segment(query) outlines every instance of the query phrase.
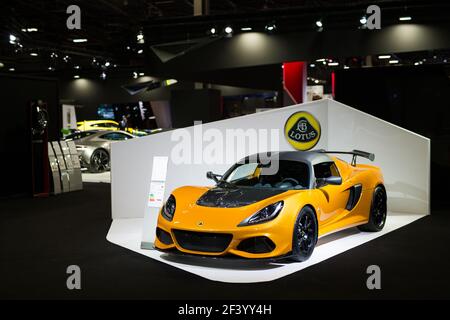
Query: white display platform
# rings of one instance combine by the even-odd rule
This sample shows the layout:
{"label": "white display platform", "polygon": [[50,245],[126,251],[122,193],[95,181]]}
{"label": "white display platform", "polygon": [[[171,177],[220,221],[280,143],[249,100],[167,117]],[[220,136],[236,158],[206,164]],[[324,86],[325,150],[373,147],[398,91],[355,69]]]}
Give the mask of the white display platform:
{"label": "white display platform", "polygon": [[143,218],[127,219],[117,219],[113,221],[107,236],[108,241],[151,258],[210,280],[231,283],[251,283],[272,281],[294,273],[325,260],[391,232],[427,215],[401,213],[397,214],[388,212],[385,228],[380,232],[371,233],[367,232],[360,232],[356,227],[322,237],[319,241],[312,256],[308,261],[300,263],[273,263],[249,260],[219,259],[182,255],[168,254],[155,250],[144,250],[140,248],[142,236]]}
{"label": "white display platform", "polygon": [[111,183],[111,172],[109,171],[101,173],[96,173],[82,172],[82,180],[83,182],[94,183]]}

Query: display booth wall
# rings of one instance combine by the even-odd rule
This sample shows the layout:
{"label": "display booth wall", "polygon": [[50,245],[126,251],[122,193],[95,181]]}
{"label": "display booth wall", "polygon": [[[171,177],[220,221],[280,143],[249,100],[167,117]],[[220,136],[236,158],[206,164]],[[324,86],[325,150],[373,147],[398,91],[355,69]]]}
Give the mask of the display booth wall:
{"label": "display booth wall", "polygon": [[[277,149],[273,149],[270,144],[257,152],[285,150],[295,150],[284,137],[284,126],[289,116],[299,111],[307,111],[317,118],[321,126],[321,137],[314,149],[341,150],[357,149],[375,153],[376,157],[374,163],[382,168],[388,195],[389,210],[401,213],[429,214],[429,171],[430,141],[426,138],[335,101],[327,99],[279,109],[176,130],[112,145],[112,219],[133,218],[141,218],[145,216],[144,243],[153,241],[158,208],[148,206],[148,200],[154,157],[168,157],[167,171],[164,198],[168,197],[173,189],[185,185],[212,185],[212,181],[206,178],[206,172],[224,173],[229,166],[249,153],[245,148],[238,149],[234,158],[227,163],[217,164],[213,163],[175,164],[170,159],[172,150],[178,142],[173,139],[182,129],[193,135],[196,130],[206,131],[210,129],[218,130],[224,133],[228,129],[247,129],[278,130]],[[192,155],[203,152],[202,146],[192,146]],[[371,161],[360,158],[358,162],[367,163]]]}
{"label": "display booth wall", "polygon": [[[109,241],[145,256],[210,280],[232,283],[249,283],[271,281],[299,271],[407,225],[429,214],[429,174],[430,140],[414,133],[332,100],[322,100],[274,110],[186,128],[114,144],[112,148],[112,209],[113,221],[107,236]],[[279,150],[294,150],[285,138],[283,129],[288,118],[299,111],[310,112],[321,124],[321,137],[314,149],[356,149],[367,150],[376,154],[374,163],[383,169],[388,196],[388,213],[385,226],[381,232],[360,232],[355,227],[320,238],[310,259],[301,263],[258,263],[254,261],[234,259],[206,259],[202,257],[166,254],[153,249],[152,243],[155,237],[155,229],[159,207],[174,188],[184,185],[212,185],[211,181],[206,179],[205,171],[222,173],[234,162],[244,156],[258,151]],[[191,135],[208,132],[223,133],[228,129],[241,129],[243,135],[249,129],[270,130],[266,140],[273,140],[266,147],[254,148],[237,147],[236,153],[228,157],[229,163],[206,163],[196,158],[198,163],[175,165],[171,154],[178,142],[174,138],[182,133]],[[209,144],[192,146],[191,154],[194,158],[209,148]],[[153,198],[160,198],[160,204],[150,203]],[[232,142],[226,141],[223,150]],[[369,162],[361,158],[357,162]],[[204,142],[210,142],[210,135]]]}

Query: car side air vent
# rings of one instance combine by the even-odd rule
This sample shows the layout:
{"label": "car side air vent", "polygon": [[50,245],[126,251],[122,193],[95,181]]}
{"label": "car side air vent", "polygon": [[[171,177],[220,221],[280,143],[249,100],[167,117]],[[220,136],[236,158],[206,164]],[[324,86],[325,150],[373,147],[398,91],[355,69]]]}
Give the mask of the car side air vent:
{"label": "car side air vent", "polygon": [[362,185],[360,183],[349,188],[349,198],[347,202],[346,209],[350,211],[351,210],[355,207],[358,202],[360,198],[362,189]]}

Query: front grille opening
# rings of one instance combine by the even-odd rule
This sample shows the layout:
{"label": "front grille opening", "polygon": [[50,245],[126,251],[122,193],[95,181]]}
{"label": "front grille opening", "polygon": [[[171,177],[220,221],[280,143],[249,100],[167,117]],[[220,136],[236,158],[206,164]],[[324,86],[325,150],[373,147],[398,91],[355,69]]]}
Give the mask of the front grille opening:
{"label": "front grille opening", "polygon": [[267,237],[263,236],[258,236],[260,237],[255,237],[247,239],[244,240],[240,242],[237,248],[238,250],[250,253],[258,254],[271,252],[275,249],[276,245],[274,244],[272,240]]}
{"label": "front grille opening", "polygon": [[230,234],[200,232],[196,232],[180,230],[173,230],[174,235],[178,244],[184,249],[194,251],[219,253],[225,251],[229,245],[232,239],[232,235]]}
{"label": "front grille opening", "polygon": [[167,232],[163,230],[158,227],[156,230],[156,235],[159,241],[166,245],[170,245],[174,243],[173,242],[171,235]]}

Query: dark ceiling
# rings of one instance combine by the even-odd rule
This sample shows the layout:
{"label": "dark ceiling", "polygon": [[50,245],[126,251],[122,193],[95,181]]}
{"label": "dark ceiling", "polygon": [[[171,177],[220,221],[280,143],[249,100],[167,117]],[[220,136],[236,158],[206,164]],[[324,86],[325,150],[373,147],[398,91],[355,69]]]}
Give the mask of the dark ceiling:
{"label": "dark ceiling", "polygon": [[[321,18],[327,28],[360,28],[359,18],[364,15],[365,9],[369,4],[377,4],[383,9],[382,24],[398,23],[399,15],[414,15],[414,22],[433,23],[449,22],[449,1],[396,1],[384,0],[380,1],[270,0],[210,0],[202,16],[193,16],[193,0],[103,0],[77,1],[69,0],[33,1],[0,1],[0,61],[3,65],[3,71],[11,71],[23,73],[48,73],[77,67],[95,70],[99,72],[112,68],[125,69],[133,69],[144,66],[148,57],[149,47],[159,44],[206,37],[211,27],[215,27],[220,34],[226,25],[231,25],[236,32],[240,32],[240,28],[250,26],[256,31],[263,31],[267,23],[276,23],[276,33],[285,33],[315,29],[314,22]],[[81,30],[70,31],[66,27],[66,8],[73,3],[81,7]],[[137,43],[137,36],[140,31],[145,35],[145,43]],[[85,38],[89,40],[84,43],[73,43],[74,38]],[[10,43],[10,35],[16,36],[15,42]],[[22,31],[29,28],[37,28],[34,32]]]}

